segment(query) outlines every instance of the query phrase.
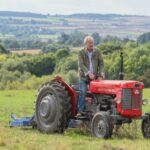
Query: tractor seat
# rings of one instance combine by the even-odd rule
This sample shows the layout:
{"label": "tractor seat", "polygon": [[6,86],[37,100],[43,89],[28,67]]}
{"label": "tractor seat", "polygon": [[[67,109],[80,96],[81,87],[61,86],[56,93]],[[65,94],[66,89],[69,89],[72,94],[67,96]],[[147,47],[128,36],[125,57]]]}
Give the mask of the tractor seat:
{"label": "tractor seat", "polygon": [[72,89],[76,90],[74,91],[79,91],[79,84],[73,84],[75,85],[71,85]]}

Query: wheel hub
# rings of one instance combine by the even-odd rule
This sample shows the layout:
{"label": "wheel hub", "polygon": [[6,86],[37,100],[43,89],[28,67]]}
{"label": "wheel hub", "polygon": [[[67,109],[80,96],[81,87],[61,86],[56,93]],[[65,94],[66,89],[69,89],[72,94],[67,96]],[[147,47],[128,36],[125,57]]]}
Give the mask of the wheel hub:
{"label": "wheel hub", "polygon": [[103,121],[101,119],[98,123],[97,127],[98,131],[99,134],[103,135],[105,132],[105,126]]}
{"label": "wheel hub", "polygon": [[43,98],[40,104],[40,110],[39,108],[40,112],[40,115],[41,117],[46,119],[47,117],[48,119],[48,116],[52,115],[54,108],[55,105],[53,105],[54,103],[54,97],[53,99],[52,95],[47,95],[47,96]]}

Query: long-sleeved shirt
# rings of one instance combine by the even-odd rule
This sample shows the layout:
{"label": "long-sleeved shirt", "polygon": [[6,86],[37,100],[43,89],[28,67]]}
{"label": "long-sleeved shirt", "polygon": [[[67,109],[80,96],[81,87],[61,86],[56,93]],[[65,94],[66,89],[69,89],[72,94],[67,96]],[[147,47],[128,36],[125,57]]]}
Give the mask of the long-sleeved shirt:
{"label": "long-sleeved shirt", "polygon": [[[87,72],[91,70],[93,73],[94,74],[98,76],[102,76],[100,75],[104,74],[104,65],[103,58],[99,50],[95,49],[93,49],[92,54],[88,55],[88,53],[86,49],[81,49],[83,50],[79,51],[78,60],[79,65],[79,69],[80,77],[83,78],[84,78]],[[92,59],[89,60],[89,57]],[[90,63],[90,61],[91,60],[92,63]],[[91,66],[90,64],[91,64],[93,65]]]}
{"label": "long-sleeved shirt", "polygon": [[93,69],[92,58],[93,52],[91,51],[90,53],[88,50],[87,54],[89,59],[89,69],[87,73],[84,74],[86,75],[90,73],[93,73]]}

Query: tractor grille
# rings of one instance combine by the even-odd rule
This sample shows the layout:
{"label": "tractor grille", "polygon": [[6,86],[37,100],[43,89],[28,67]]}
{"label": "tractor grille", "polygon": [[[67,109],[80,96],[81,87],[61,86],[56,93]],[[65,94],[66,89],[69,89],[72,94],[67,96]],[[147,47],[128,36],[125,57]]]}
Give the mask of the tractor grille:
{"label": "tractor grille", "polygon": [[131,108],[131,103],[132,99],[131,101],[132,97],[132,93],[131,89],[123,89],[122,94],[122,108],[126,110],[130,110]]}
{"label": "tractor grille", "polygon": [[141,89],[140,94],[132,94],[132,89],[123,89],[122,94],[122,109],[126,110],[137,109],[141,109],[142,95],[142,91]]}

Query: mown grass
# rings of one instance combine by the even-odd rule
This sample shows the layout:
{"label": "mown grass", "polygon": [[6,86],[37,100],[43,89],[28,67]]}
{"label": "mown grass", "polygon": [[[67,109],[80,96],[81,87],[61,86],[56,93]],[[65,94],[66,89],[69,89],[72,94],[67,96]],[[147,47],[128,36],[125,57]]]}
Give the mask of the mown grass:
{"label": "mown grass", "polygon": [[[34,111],[34,103],[36,91],[32,90],[28,91],[26,90],[20,91],[22,90],[14,90],[10,91],[0,91],[0,150],[78,150],[76,149],[82,150],[86,150],[84,149],[91,150],[130,150],[145,150],[149,149],[150,145],[150,140],[144,139],[141,134],[140,127],[140,120],[137,124],[138,131],[136,131],[134,122],[131,126],[125,125],[118,132],[113,134],[112,138],[108,140],[100,139],[93,137],[83,128],[71,129],[66,130],[63,135],[57,134],[52,134],[50,135],[41,133],[37,130],[30,127],[22,127],[10,128],[9,125],[10,116],[11,112],[15,113],[17,117],[27,116],[31,116]],[[145,98],[150,99],[150,89],[146,89],[144,92]],[[150,112],[150,104],[144,108],[143,112]]]}

